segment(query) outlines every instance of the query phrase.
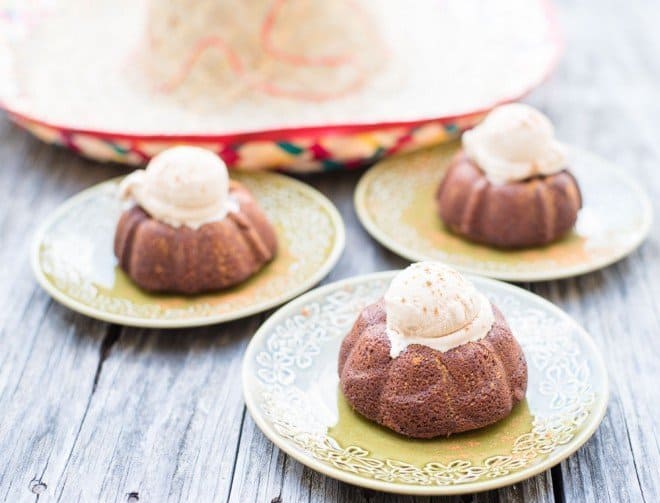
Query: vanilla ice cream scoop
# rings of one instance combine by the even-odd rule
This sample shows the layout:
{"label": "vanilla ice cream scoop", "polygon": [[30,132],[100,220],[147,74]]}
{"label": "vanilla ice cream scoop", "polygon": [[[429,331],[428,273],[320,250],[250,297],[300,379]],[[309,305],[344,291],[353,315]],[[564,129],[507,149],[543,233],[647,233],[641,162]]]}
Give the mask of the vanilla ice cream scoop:
{"label": "vanilla ice cream scoop", "polygon": [[409,344],[421,344],[443,352],[468,342],[478,340],[486,336],[492,327],[494,320],[492,307],[488,299],[476,290],[472,283],[455,270],[438,262],[420,262],[410,266],[395,276],[384,296],[387,334],[391,344],[390,356],[395,359]]}
{"label": "vanilla ice cream scoop", "polygon": [[494,108],[480,125],[464,133],[462,140],[464,150],[467,157],[479,166],[492,183],[505,183],[519,181],[538,175],[549,175],[557,173],[566,168],[566,156],[564,147],[555,139],[553,126],[547,117],[532,107],[519,103],[513,103]]}
{"label": "vanilla ice cream scoop", "polygon": [[223,219],[229,211],[237,211],[237,202],[229,195],[229,179],[226,166],[222,160],[211,151],[196,147],[178,146],[164,151],[153,158],[145,170],[137,170],[124,179],[119,188],[122,199],[132,200],[154,218],[175,227],[184,225],[195,229],[206,223]]}

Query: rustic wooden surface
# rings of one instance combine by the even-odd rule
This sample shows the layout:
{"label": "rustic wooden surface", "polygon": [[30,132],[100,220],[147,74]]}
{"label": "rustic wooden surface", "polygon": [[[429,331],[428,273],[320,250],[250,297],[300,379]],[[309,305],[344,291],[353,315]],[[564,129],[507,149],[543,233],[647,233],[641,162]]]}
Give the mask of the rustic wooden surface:
{"label": "rustic wooden surface", "polygon": [[[0,444],[0,501],[97,501],[368,502],[431,501],[383,494],[350,486],[314,473],[278,450],[257,429],[243,406],[239,381],[241,357],[248,340],[268,313],[220,326],[191,330],[167,331],[129,329],[90,320],[54,303],[35,283],[28,264],[28,243],[37,223],[63,200],[84,188],[122,172],[123,168],[87,162],[68,152],[41,144],[0,118]],[[660,502],[660,305],[660,223],[657,218],[650,237],[638,251],[610,268],[574,279],[525,286],[554,302],[581,321],[599,343],[607,361],[612,391],[607,415],[593,438],[577,453],[556,468],[514,487],[445,501],[609,501]],[[550,114],[561,138],[610,159],[639,178],[656,202],[660,194],[660,102],[657,95],[660,84],[660,4],[648,1],[622,2],[611,0],[581,2],[562,1],[559,9],[566,37],[566,53],[554,76],[528,100]],[[358,223],[352,205],[352,190],[361,173],[339,173],[304,178],[335,201],[346,221],[348,249],[326,282],[357,274],[405,266],[405,262],[373,242]]]}

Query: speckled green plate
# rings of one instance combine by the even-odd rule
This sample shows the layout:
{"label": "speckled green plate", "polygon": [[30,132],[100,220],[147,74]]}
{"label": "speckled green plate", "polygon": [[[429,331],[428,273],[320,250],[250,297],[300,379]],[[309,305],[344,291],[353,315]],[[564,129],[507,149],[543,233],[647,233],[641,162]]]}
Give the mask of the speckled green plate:
{"label": "speckled green plate", "polygon": [[543,472],[575,452],[595,431],[605,413],[608,397],[608,379],[602,356],[590,336],[564,312],[542,298],[509,284],[478,277],[470,278],[503,312],[525,353],[528,364],[529,380],[526,400],[517,406],[509,417],[488,428],[432,440],[410,440],[366,420],[352,411],[338,389],[337,362],[340,344],[362,308],[382,296],[395,272],[391,271],[353,278],[318,288],[287,304],[266,321],[251,340],[243,360],[242,377],[246,404],[257,425],[278,447],[312,469],[352,484],[389,492],[434,495],[468,493],[506,486]]}
{"label": "speckled green plate", "polygon": [[166,328],[199,326],[227,321],[256,313],[281,304],[310,288],[323,278],[337,262],[345,245],[345,231],[341,217],[331,202],[318,192],[305,184],[286,176],[269,173],[232,173],[231,177],[240,181],[253,193],[275,227],[279,242],[278,254],[274,260],[249,280],[234,288],[198,296],[156,295],[143,292],[121,271],[113,254],[113,242],[115,227],[123,207],[115,194],[120,178],[99,184],[76,195],[57,209],[36,234],[32,249],[32,264],[37,280],[57,301],[78,312],[105,321],[133,326]]}
{"label": "speckled green plate", "polygon": [[472,243],[450,232],[442,223],[437,214],[434,195],[449,162],[458,149],[458,144],[452,144],[386,160],[371,168],[360,180],[355,193],[355,206],[362,224],[373,237],[390,250],[413,261],[439,260],[465,272],[511,281],[538,281],[564,278],[586,273],[609,265],[622,258],[639,246],[649,232],[652,218],[652,209],[648,196],[630,177],[603,160],[584,151],[571,148],[569,152],[569,164],[581,187],[584,202],[575,227],[566,237],[548,246],[517,250],[502,250]]}

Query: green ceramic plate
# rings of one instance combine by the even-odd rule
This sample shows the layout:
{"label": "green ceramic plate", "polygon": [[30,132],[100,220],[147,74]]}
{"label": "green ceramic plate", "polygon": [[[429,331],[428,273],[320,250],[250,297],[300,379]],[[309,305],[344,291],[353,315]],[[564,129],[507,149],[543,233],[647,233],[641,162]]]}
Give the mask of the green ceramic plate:
{"label": "green ceramic plate", "polygon": [[432,440],[410,440],[366,420],[352,411],[338,390],[337,361],[340,344],[363,307],[381,297],[396,271],[392,271],[353,278],[315,289],[281,308],[260,328],[249,344],[243,361],[242,376],[246,404],[257,425],[278,447],[314,470],[355,485],[397,493],[435,495],[468,493],[506,486],[543,472],[575,452],[595,431],[605,413],[608,397],[607,373],[600,352],[588,334],[564,312],[542,298],[514,286],[485,278],[471,277],[472,281],[502,310],[526,355],[529,372],[527,399],[517,406],[509,417],[489,428]]}
{"label": "green ceramic plate", "polygon": [[190,297],[149,294],[139,289],[119,268],[113,253],[114,230],[123,206],[116,196],[118,179],[99,184],[76,195],[57,209],[36,234],[32,250],[32,264],[37,280],[57,301],[78,312],[105,321],[133,326],[169,328],[198,326],[222,322],[250,315],[276,306],[300,294],[320,281],[335,265],[344,247],[345,231],[341,217],[330,201],[310,187],[289,177],[270,173],[232,173],[231,177],[240,181],[252,192],[276,228],[280,247],[276,259],[247,281],[236,287],[214,293]]}
{"label": "green ceramic plate", "polygon": [[458,144],[452,144],[386,160],[373,167],[360,180],[355,193],[355,206],[362,224],[373,237],[390,250],[413,261],[439,260],[465,272],[511,281],[536,281],[556,279],[583,274],[609,265],[633,251],[649,233],[652,217],[652,207],[646,194],[631,178],[601,159],[581,150],[570,149],[569,164],[581,187],[584,203],[574,230],[562,240],[547,246],[514,251],[506,251],[472,243],[448,231],[437,216],[434,195],[450,159],[457,152]]}

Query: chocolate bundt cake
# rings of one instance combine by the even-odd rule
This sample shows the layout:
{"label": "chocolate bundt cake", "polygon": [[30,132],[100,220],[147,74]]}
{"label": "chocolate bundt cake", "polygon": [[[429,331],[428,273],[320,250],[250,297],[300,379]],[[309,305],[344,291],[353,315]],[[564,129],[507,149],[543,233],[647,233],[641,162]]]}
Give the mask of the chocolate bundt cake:
{"label": "chocolate bundt cake", "polygon": [[123,197],[136,203],[121,215],[115,232],[114,251],[120,266],[138,286],[148,291],[193,294],[226,288],[243,282],[275,257],[277,246],[276,234],[268,219],[247,189],[236,181],[229,181],[225,166],[219,158],[210,152],[190,147],[177,147],[156,156],[145,171],[137,171],[125,179],[120,188]]}
{"label": "chocolate bundt cake", "polygon": [[[492,424],[509,415],[513,407],[524,398],[527,385],[527,367],[524,355],[500,311],[462,279],[456,279],[457,273],[437,263],[419,263],[408,268],[395,278],[384,298],[364,309],[341,345],[338,367],[342,392],[353,409],[367,418],[408,437],[429,438],[467,431]],[[409,311],[394,309],[397,305]],[[449,283],[448,291],[441,291]]]}
{"label": "chocolate bundt cake", "polygon": [[549,120],[542,114],[529,106],[521,104],[511,104],[495,108],[480,125],[464,134],[462,151],[454,158],[436,192],[436,201],[440,218],[450,230],[476,242],[504,248],[516,248],[544,245],[563,237],[574,225],[583,202],[577,181],[566,168],[566,158],[563,146],[554,139],[554,130]]}
{"label": "chocolate bundt cake", "polygon": [[440,218],[452,231],[473,241],[505,248],[514,248],[536,246],[551,243],[566,234],[575,224],[582,202],[580,190],[573,175],[567,170],[548,176],[537,176],[526,180],[493,185],[478,166],[461,152],[450,166],[437,191],[436,198]]}
{"label": "chocolate bundt cake", "polygon": [[114,250],[120,266],[140,288],[155,292],[174,292],[192,294],[226,288],[244,281],[274,258],[277,248],[277,237],[265,215],[249,192],[237,182],[231,182],[230,193],[240,204],[240,212],[231,212],[221,221],[209,222],[196,229],[185,226],[176,228],[152,218],[140,206],[135,206],[122,214],[115,234]]}

